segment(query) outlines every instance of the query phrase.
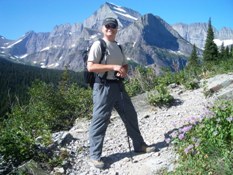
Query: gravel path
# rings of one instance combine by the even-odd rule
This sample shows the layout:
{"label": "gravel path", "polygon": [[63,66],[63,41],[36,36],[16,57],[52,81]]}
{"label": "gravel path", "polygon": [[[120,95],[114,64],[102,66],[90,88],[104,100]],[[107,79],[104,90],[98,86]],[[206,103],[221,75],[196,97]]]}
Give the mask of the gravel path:
{"label": "gravel path", "polygon": [[[173,149],[173,147],[165,142],[166,136],[174,130],[187,124],[188,118],[200,115],[204,113],[206,108],[209,104],[208,100],[204,97],[202,88],[192,91],[184,90],[182,87],[179,86],[171,88],[171,93],[176,100],[173,106],[169,108],[158,108],[150,106],[147,102],[145,94],[140,95],[133,98],[132,99],[138,114],[139,124],[142,134],[147,144],[156,146],[160,151],[154,153],[144,154],[138,154],[129,151],[126,133],[124,126],[118,115],[114,111],[107,130],[102,154],[103,158],[107,163],[107,168],[103,170],[96,169],[91,165],[89,163],[88,156],[89,152],[88,131],[90,121],[81,120],[69,131],[77,140],[70,143],[67,148],[71,153],[72,156],[69,158],[70,164],[67,169],[65,174],[74,175],[92,175],[96,174],[117,175],[142,175],[161,174],[161,169],[166,169],[171,172],[175,167],[175,161],[178,157]],[[131,154],[133,157],[133,162],[130,158]]]}

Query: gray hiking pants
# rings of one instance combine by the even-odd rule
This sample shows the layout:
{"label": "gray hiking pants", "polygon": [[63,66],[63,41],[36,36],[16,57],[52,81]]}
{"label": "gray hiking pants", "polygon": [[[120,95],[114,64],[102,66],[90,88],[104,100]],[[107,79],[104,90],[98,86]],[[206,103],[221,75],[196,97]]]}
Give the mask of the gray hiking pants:
{"label": "gray hiking pants", "polygon": [[134,150],[139,151],[141,150],[142,145],[146,145],[141,135],[138,124],[137,114],[132,103],[130,98],[123,88],[123,83],[112,82],[110,83],[104,83],[106,84],[96,83],[94,84],[93,93],[93,102],[94,106],[93,111],[93,117],[91,123],[89,132],[90,142],[90,158],[92,159],[99,160],[101,156],[102,152],[103,143],[107,127],[108,126],[112,110],[115,108],[124,123],[126,127],[127,132],[131,139],[132,139],[133,143]]}

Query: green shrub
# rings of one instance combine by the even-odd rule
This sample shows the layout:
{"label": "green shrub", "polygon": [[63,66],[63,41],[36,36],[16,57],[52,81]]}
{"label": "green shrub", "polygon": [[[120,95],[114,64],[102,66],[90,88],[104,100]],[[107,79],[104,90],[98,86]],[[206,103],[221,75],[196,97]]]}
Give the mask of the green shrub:
{"label": "green shrub", "polygon": [[171,96],[166,86],[162,84],[161,84],[155,87],[156,91],[157,92],[153,92],[153,91],[148,93],[147,98],[149,102],[151,105],[160,107],[163,106],[168,106],[172,103],[174,99],[173,96]]}
{"label": "green shrub", "polygon": [[85,89],[80,87],[75,84],[69,85],[66,90],[62,89],[58,89],[50,85],[46,84],[42,82],[36,82],[30,89],[30,93],[31,99],[29,105],[31,109],[35,111],[37,116],[43,116],[52,131],[66,130],[72,127],[74,122],[76,118],[81,117],[90,117],[92,109],[92,105],[91,92],[89,89]]}
{"label": "green shrub", "polygon": [[8,114],[7,119],[4,120],[3,124],[0,129],[0,154],[3,155],[6,161],[10,161],[15,165],[19,164],[24,161],[40,155],[37,155],[36,144],[36,138],[39,137],[41,138],[40,144],[46,145],[50,143],[51,136],[51,132],[63,130],[66,130],[72,127],[74,122],[76,118],[81,117],[87,117],[91,115],[92,108],[91,91],[88,89],[81,88],[74,84],[62,89],[57,89],[51,84],[47,84],[43,82],[36,81],[29,90],[30,98],[29,104],[24,106],[16,106],[12,108],[12,113]]}
{"label": "green shrub", "polygon": [[75,84],[72,84],[67,91],[64,97],[64,98],[68,105],[68,109],[73,113],[72,115],[76,117],[74,118],[91,118],[92,114],[93,105],[92,102],[92,90],[90,89],[81,88]]}
{"label": "green shrub", "polygon": [[157,83],[157,77],[153,69],[151,68],[144,68],[139,66],[134,69],[131,74],[130,79],[129,79],[125,82],[125,86],[127,93],[128,91],[129,96],[134,96],[141,93],[145,92],[154,88]]}
{"label": "green shrub", "polygon": [[0,154],[3,155],[5,160],[11,162],[15,165],[19,164],[23,161],[32,158],[36,153],[35,145],[36,143],[35,138],[41,136],[41,144],[46,145],[50,143],[50,131],[48,126],[46,122],[40,117],[28,112],[29,108],[26,106],[20,107],[18,106],[13,109],[12,113],[8,115],[8,119],[3,122],[3,125],[0,130]]}
{"label": "green shrub", "polygon": [[133,78],[128,80],[125,82],[125,88],[129,95],[130,96],[132,96],[130,97],[137,95],[135,94],[139,94],[143,92],[144,92],[144,91],[140,85],[139,81],[136,79]]}

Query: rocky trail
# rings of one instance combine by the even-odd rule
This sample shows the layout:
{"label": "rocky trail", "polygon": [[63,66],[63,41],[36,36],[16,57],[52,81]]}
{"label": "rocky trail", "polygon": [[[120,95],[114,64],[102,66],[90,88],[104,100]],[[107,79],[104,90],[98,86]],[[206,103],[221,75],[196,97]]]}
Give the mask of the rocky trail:
{"label": "rocky trail", "polygon": [[[149,105],[146,99],[147,97],[146,93],[132,98],[133,102],[138,114],[139,125],[142,134],[147,144],[155,146],[160,150],[157,152],[145,154],[138,154],[129,151],[125,127],[117,113],[113,112],[107,131],[105,138],[102,157],[107,164],[106,169],[102,170],[97,169],[90,164],[88,155],[89,153],[88,130],[90,121],[80,120],[69,132],[74,139],[65,147],[72,155],[69,159],[69,163],[65,172],[63,168],[57,168],[53,171],[73,175],[83,175],[106,174],[117,175],[115,174],[124,175],[143,175],[160,174],[161,170],[166,169],[171,172],[176,166],[175,162],[178,157],[175,152],[172,146],[166,142],[170,133],[174,130],[179,128],[187,124],[190,117],[195,117],[204,113],[210,100],[205,98],[202,87],[196,90],[186,90],[180,86],[174,86],[169,89],[171,89],[171,93],[175,99],[174,104],[169,108],[160,108]],[[130,159],[131,154],[134,160]]]}

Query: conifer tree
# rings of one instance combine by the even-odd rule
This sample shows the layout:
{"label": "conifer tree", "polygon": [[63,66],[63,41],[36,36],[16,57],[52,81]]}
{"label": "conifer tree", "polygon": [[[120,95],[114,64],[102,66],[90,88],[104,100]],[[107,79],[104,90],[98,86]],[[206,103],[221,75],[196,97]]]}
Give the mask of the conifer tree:
{"label": "conifer tree", "polygon": [[233,60],[233,45],[231,45],[230,54],[230,56]]}
{"label": "conifer tree", "polygon": [[204,62],[210,61],[214,61],[217,60],[218,56],[218,50],[217,46],[214,42],[214,34],[213,29],[211,23],[211,19],[209,19],[208,27],[207,36],[206,40],[203,54],[203,58]]}
{"label": "conifer tree", "polygon": [[65,66],[65,70],[63,72],[61,76],[61,79],[59,83],[59,88],[62,95],[64,95],[68,88],[69,84],[69,77],[70,79],[69,75],[68,66]]}
{"label": "conifer tree", "polygon": [[227,46],[224,53],[224,59],[228,59],[230,56],[230,51],[228,46]]}
{"label": "conifer tree", "polygon": [[224,44],[223,42],[220,49],[219,58],[219,59],[223,59],[224,57],[225,49]]}
{"label": "conifer tree", "polygon": [[195,43],[193,46],[193,49],[190,57],[189,60],[188,68],[195,67],[197,67],[198,63],[197,49],[196,48]]}

